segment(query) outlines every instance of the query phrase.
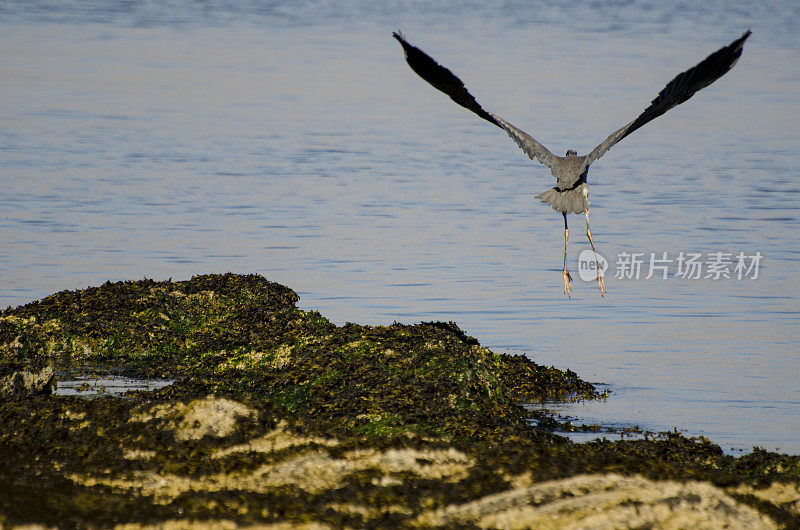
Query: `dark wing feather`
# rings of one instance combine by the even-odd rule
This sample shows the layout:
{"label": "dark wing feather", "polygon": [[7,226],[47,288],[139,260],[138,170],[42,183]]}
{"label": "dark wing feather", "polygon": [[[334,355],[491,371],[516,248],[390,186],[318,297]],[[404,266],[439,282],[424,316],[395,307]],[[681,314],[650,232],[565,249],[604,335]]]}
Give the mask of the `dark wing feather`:
{"label": "dark wing feather", "polygon": [[618,142],[642,126],[676,106],[688,100],[698,91],[708,86],[728,72],[736,63],[741,55],[744,43],[751,33],[749,29],[737,40],[713,53],[695,66],[679,74],[671,81],[667,85],[651,103],[637,118],[611,134],[604,142],[596,147],[586,158],[585,167],[599,158]]}
{"label": "dark wing feather", "polygon": [[393,35],[402,45],[408,64],[418,75],[437,89],[446,94],[455,102],[461,106],[473,112],[482,118],[497,126],[502,128],[499,122],[482,108],[464,86],[463,82],[447,68],[439,64],[424,52],[406,41],[401,33],[395,31]]}
{"label": "dark wing feather", "polygon": [[536,159],[551,168],[557,157],[529,135],[502,119],[484,110],[466,88],[461,80],[448,69],[437,62],[420,49],[408,43],[400,32],[396,32],[392,34],[402,45],[408,64],[419,76],[440,91],[448,95],[453,101],[491,123],[505,130],[509,135],[531,159]]}

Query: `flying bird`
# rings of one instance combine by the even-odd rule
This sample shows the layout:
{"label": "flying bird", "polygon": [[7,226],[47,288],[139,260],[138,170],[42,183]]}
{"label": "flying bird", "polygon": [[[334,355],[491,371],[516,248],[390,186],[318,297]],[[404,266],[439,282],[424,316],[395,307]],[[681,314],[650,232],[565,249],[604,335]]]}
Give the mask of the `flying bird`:
{"label": "flying bird", "polygon": [[504,130],[532,160],[537,160],[549,168],[556,179],[556,186],[536,196],[542,202],[548,204],[555,210],[562,213],[564,221],[564,253],[563,278],[564,294],[571,297],[572,279],[568,271],[566,261],[569,232],[567,222],[567,213],[586,214],[586,234],[595,257],[598,284],[601,295],[605,293],[603,274],[599,264],[589,225],[589,198],[587,176],[589,166],[625,137],[670,109],[688,100],[698,91],[708,86],[729,71],[736,63],[741,55],[745,40],[752,34],[749,30],[730,44],[716,51],[693,67],[677,75],[638,117],[612,133],[588,155],[578,155],[575,149],[568,149],[564,157],[555,155],[531,136],[500,117],[484,109],[469,92],[459,78],[420,49],[408,43],[400,31],[392,33],[402,46],[406,60],[412,70],[434,87],[447,95],[456,103]]}

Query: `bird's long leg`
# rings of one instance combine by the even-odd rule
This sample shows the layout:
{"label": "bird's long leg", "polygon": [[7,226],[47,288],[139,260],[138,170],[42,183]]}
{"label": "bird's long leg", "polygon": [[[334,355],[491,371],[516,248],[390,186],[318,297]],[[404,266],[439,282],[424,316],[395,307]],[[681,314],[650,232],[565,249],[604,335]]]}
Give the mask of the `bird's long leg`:
{"label": "bird's long leg", "polygon": [[562,212],[564,220],[564,252],[563,271],[564,293],[570,298],[572,289],[571,284],[572,279],[567,269],[567,249],[569,233],[567,222],[567,212]]}
{"label": "bird's long leg", "polygon": [[589,211],[588,207],[585,211],[586,225],[586,233],[590,243],[595,258],[597,275],[598,285],[602,296],[604,295],[605,291],[604,285],[603,272],[599,264],[589,225]]}

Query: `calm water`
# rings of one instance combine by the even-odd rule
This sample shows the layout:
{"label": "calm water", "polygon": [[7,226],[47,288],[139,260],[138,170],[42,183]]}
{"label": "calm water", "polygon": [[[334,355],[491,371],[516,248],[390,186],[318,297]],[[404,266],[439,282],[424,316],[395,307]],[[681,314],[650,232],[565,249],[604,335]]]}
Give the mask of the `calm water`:
{"label": "calm water", "polygon": [[[256,272],[298,290],[303,308],[316,308],[336,322],[383,323],[452,320],[493,350],[526,354],[539,363],[572,369],[588,380],[610,385],[612,399],[565,410],[589,421],[706,435],[729,450],[748,450],[752,445],[800,454],[800,182],[798,153],[800,113],[800,43],[794,23],[800,14],[797,2],[677,4],[671,7],[643,0],[578,2],[568,11],[548,2],[417,3],[376,7],[370,2],[241,2],[166,2],[2,2],[0,14],[0,306],[17,305],[59,291],[123,279],[184,279],[203,272]],[[560,216],[532,197],[554,184],[547,168],[531,163],[503,133],[456,106],[409,71],[390,32],[397,29],[461,76],[483,105],[529,132],[559,155],[572,146],[585,153],[642,110],[670,78],[749,29],[754,30],[739,65],[722,80],[626,139],[591,168],[592,229],[599,251],[610,262],[605,299],[592,284],[577,279],[578,253],[587,248],[581,216],[571,216],[570,268],[576,281],[573,300],[561,295],[562,222]],[[673,275],[679,253],[699,253],[704,263],[715,253],[762,255],[757,278],[683,279]],[[614,278],[624,253],[643,255],[640,278]],[[659,271],[647,280],[650,256],[662,257],[673,260],[665,280]]]}
{"label": "calm water", "polygon": [[157,390],[171,384],[174,380],[146,380],[117,376],[89,376],[61,379],[58,374],[57,387],[53,394],[65,396],[78,396],[91,398],[104,395],[123,396],[128,392]]}

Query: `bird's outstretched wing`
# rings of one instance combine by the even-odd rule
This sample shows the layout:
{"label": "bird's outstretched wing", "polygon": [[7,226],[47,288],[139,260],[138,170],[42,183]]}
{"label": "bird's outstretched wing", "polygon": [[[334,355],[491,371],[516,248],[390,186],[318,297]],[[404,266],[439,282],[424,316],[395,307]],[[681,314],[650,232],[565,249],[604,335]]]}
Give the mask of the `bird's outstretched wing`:
{"label": "bird's outstretched wing", "polygon": [[748,29],[741,37],[710,55],[705,59],[695,66],[679,74],[671,81],[665,87],[644,111],[637,118],[611,134],[606,140],[595,148],[585,159],[584,168],[599,158],[618,142],[642,126],[676,106],[688,100],[698,91],[708,86],[728,72],[736,63],[741,55],[745,41],[751,33]]}
{"label": "bird's outstretched wing", "polygon": [[400,32],[396,32],[392,35],[399,41],[403,48],[407,63],[418,75],[437,89],[449,96],[453,101],[491,123],[505,130],[509,135],[531,159],[535,159],[551,168],[558,158],[528,134],[502,119],[484,110],[481,106],[468,91],[461,80],[448,69],[437,62],[420,49],[408,43]]}

